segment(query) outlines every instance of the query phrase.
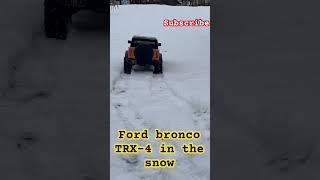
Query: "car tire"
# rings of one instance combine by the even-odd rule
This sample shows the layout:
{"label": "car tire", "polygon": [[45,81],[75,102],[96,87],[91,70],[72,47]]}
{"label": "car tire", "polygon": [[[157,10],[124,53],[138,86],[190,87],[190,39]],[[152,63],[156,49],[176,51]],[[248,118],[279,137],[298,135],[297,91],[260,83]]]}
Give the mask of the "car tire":
{"label": "car tire", "polygon": [[124,59],[124,73],[127,74],[131,74],[132,68],[132,63],[131,65],[125,57]]}
{"label": "car tire", "polygon": [[70,19],[69,16],[68,11],[69,10],[64,7],[58,4],[53,1],[47,1],[44,8],[44,25],[45,33],[47,38],[54,38],[58,39],[65,40],[67,39],[68,27],[68,23]]}
{"label": "car tire", "polygon": [[162,61],[162,56],[160,53],[160,58],[158,62],[154,63],[154,69],[153,73],[156,74],[162,74],[163,73],[162,69],[163,59]]}
{"label": "car tire", "polygon": [[44,8],[44,28],[46,37],[51,38],[55,38],[56,36],[57,16],[56,11],[53,9],[56,8],[51,6],[51,5],[46,5]]}

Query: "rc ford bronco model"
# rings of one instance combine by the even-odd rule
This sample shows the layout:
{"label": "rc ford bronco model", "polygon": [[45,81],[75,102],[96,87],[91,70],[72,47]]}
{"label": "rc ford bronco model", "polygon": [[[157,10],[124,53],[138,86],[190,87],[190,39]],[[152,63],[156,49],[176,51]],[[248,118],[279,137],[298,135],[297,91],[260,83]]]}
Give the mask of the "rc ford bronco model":
{"label": "rc ford bronco model", "polygon": [[109,13],[109,7],[108,0],[45,0],[44,5],[44,23],[45,33],[48,38],[54,38],[66,40],[67,36],[67,25],[71,20],[71,16],[81,10],[92,10],[96,12]]}
{"label": "rc ford bronco model", "polygon": [[125,53],[124,62],[124,73],[129,74],[131,74],[132,66],[137,65],[144,66],[151,65],[154,67],[153,72],[155,74],[162,74],[162,55],[159,51],[158,47],[161,46],[161,42],[160,44],[157,39],[153,37],[139,36],[133,36],[132,39],[127,42],[130,43],[130,47],[128,49]]}

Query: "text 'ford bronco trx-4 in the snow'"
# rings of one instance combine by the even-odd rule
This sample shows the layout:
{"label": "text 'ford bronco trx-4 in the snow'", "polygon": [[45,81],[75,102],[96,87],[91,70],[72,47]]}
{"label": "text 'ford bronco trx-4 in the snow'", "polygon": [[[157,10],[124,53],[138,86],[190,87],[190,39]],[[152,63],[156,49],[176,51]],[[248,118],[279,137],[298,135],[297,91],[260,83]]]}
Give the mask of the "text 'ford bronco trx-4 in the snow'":
{"label": "text 'ford bronco trx-4 in the snow'", "polygon": [[131,74],[132,67],[135,65],[145,66],[152,65],[154,68],[153,73],[156,74],[162,74],[162,66],[163,62],[162,59],[162,55],[160,52],[158,47],[161,46],[161,42],[160,44],[157,39],[153,37],[139,36],[133,36],[132,39],[127,42],[130,43],[130,47],[128,49],[125,53],[124,62],[124,73],[129,74]]}

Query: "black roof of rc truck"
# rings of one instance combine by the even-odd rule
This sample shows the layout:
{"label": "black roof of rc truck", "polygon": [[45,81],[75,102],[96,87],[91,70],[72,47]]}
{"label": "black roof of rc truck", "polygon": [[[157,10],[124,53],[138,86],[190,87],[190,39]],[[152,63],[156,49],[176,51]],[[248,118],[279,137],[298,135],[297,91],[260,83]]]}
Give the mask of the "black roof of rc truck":
{"label": "black roof of rc truck", "polygon": [[158,42],[158,41],[155,37],[141,36],[136,36],[138,35],[132,37],[132,41],[147,41]]}

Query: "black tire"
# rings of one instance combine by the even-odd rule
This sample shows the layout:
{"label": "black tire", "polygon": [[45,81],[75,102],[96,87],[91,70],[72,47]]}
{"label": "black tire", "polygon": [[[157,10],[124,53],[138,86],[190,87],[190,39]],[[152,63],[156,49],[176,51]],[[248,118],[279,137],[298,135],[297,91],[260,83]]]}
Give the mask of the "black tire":
{"label": "black tire", "polygon": [[128,61],[128,51],[125,52],[124,63],[124,73],[127,74],[131,74],[132,68],[133,65]]}
{"label": "black tire", "polygon": [[67,10],[66,8],[61,6],[62,7],[58,7],[57,12],[58,10],[57,15],[57,39],[65,40],[67,39],[68,29],[68,22],[69,16],[68,18]]}
{"label": "black tire", "polygon": [[154,69],[153,73],[156,74],[162,74],[163,73],[162,69],[163,59],[162,61],[162,56],[160,53],[160,57],[159,61],[154,63]]}
{"label": "black tire", "polygon": [[44,25],[46,37],[51,38],[55,38],[59,39],[66,40],[68,31],[67,25],[68,25],[69,16],[67,13],[67,9],[62,6],[58,4],[53,0],[52,1],[48,0],[45,4],[44,11]]}
{"label": "black tire", "polygon": [[129,63],[125,57],[124,59],[124,73],[127,74],[131,74],[132,68],[132,64]]}
{"label": "black tire", "polygon": [[44,8],[44,26],[46,37],[51,38],[55,38],[56,36],[57,30],[56,32],[57,22],[57,15],[55,9],[54,11],[55,7],[51,5],[53,4],[46,4]]}

